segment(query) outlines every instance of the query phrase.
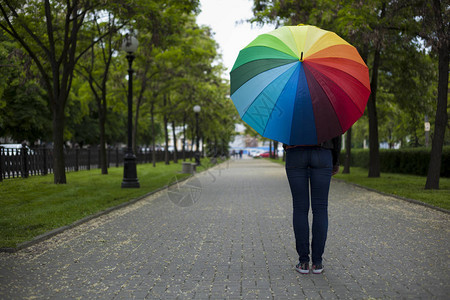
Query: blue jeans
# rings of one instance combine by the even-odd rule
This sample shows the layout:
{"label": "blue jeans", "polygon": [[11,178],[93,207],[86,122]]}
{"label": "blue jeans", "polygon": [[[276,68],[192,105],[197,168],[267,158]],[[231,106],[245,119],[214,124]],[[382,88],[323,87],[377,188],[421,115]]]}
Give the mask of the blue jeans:
{"label": "blue jeans", "polygon": [[309,187],[311,187],[311,203],[313,216],[312,227],[312,244],[311,242],[312,262],[315,266],[322,263],[322,256],[324,252],[328,228],[328,196],[332,172],[332,155],[331,150],[325,149],[319,147],[299,146],[301,147],[289,148],[286,152],[286,171],[293,199],[293,225],[296,243],[296,249],[301,263],[305,263],[310,261],[309,254],[309,223],[308,218],[310,203],[310,194]]}

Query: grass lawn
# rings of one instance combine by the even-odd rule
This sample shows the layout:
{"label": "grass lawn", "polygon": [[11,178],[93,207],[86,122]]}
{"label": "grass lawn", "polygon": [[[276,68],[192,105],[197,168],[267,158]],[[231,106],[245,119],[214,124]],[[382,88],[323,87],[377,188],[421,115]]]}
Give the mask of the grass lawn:
{"label": "grass lawn", "polygon": [[[440,178],[440,190],[426,190],[424,189],[426,178],[421,176],[401,174],[385,173],[381,173],[380,178],[368,178],[368,170],[363,168],[351,167],[350,174],[342,174],[343,167],[341,165],[340,173],[335,175],[334,178],[340,179],[382,192],[402,197],[416,200],[438,207],[450,210],[450,178]],[[271,161],[284,164],[281,160],[275,160],[271,159]]]}
{"label": "grass lawn", "polygon": [[[140,188],[130,188],[126,189],[120,188],[123,176],[123,167],[108,169],[109,175],[102,175],[99,169],[87,171],[71,172],[66,173],[67,179],[67,184],[57,185],[53,184],[53,174],[42,176],[32,176],[26,179],[19,178],[15,179],[7,179],[0,183],[0,247],[14,247],[23,242],[28,241],[39,235],[54,229],[71,224],[85,217],[139,197],[156,190],[178,180],[188,177],[190,174],[180,174],[181,168],[181,161],[177,164],[164,165],[164,162],[157,163],[155,168],[152,164],[137,164],[137,170]],[[198,168],[197,172],[206,168],[204,166]],[[206,160],[202,160],[202,164],[206,164]]]}

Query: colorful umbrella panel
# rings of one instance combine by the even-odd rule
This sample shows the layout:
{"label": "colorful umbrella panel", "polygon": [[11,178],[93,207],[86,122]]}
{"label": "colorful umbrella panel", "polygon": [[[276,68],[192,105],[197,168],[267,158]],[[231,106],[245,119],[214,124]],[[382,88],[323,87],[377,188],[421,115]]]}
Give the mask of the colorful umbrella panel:
{"label": "colorful umbrella panel", "polygon": [[368,69],[355,48],[334,33],[313,26],[303,25],[301,26],[286,26],[259,36],[240,52],[231,72],[231,97],[242,119],[263,136],[291,145],[314,145],[344,133],[349,128],[360,118],[364,111],[370,92]]}

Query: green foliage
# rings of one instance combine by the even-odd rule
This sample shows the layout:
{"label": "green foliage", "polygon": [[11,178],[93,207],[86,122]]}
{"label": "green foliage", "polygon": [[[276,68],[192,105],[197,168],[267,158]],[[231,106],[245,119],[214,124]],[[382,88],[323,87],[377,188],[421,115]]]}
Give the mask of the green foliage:
{"label": "green foliage", "polygon": [[[232,123],[235,113],[232,103],[225,98],[228,93],[228,83],[221,78],[224,68],[218,60],[217,43],[213,40],[210,28],[196,25],[194,16],[185,18],[185,24],[179,28],[179,33],[168,36],[164,44],[147,44],[138,50],[136,61],[136,69],[139,70],[136,76],[136,96],[135,101],[139,107],[138,140],[140,144],[149,145],[152,137],[150,120],[152,116],[151,112],[153,107],[155,123],[164,121],[164,116],[168,123],[172,124],[186,132],[186,138],[180,133],[177,138],[193,139],[193,129],[196,125],[196,118],[192,108],[196,105],[201,105],[201,111],[199,117],[199,130],[203,140],[213,143],[224,140],[228,143],[234,131]],[[143,28],[139,33],[139,40],[150,42],[146,38],[155,34]],[[156,125],[156,139],[160,138],[160,134],[164,129],[164,124]]]}
{"label": "green foliage", "polygon": [[[226,101],[227,85],[221,78],[224,69],[218,61],[217,45],[208,27],[199,27],[194,21],[199,5],[199,0],[171,0],[143,1],[121,1],[80,3],[86,13],[77,39],[76,72],[70,77],[71,89],[64,109],[65,121],[64,140],[80,145],[98,144],[99,128],[96,124],[102,112],[97,102],[105,92],[108,103],[106,107],[106,139],[109,144],[126,142],[127,83],[125,79],[128,65],[125,55],[120,49],[121,34],[115,33],[121,28],[121,33],[131,31],[137,34],[140,43],[133,66],[135,70],[134,87],[135,108],[138,127],[137,134],[138,144],[149,145],[152,138],[150,109],[155,106],[156,140],[161,141],[163,114],[171,121],[193,127],[193,118],[192,106],[201,103],[204,113],[221,112],[219,120],[204,118],[202,124],[204,137],[219,135],[229,140],[231,134],[230,125],[222,126],[223,121],[234,117],[232,105]],[[20,47],[5,35],[8,29],[6,18],[10,18],[17,30],[18,35],[34,54],[35,64],[32,68],[38,67],[47,83],[52,82],[51,60],[45,58],[53,53],[58,61],[67,49],[63,49],[66,3],[50,2],[54,43],[52,44],[42,19],[46,19],[44,5],[38,1],[18,2],[12,5],[19,13],[16,19],[8,8],[0,19],[1,25],[0,64],[10,64],[8,56],[11,50]],[[51,124],[51,112],[44,113],[36,107],[42,104],[42,100],[31,98],[42,97],[43,92],[33,94],[27,93],[28,98],[9,93],[17,103],[15,107],[8,105],[22,114],[31,110],[43,119],[27,118],[31,125],[16,131],[26,132],[28,128],[38,129],[41,124]],[[4,93],[9,78],[15,77],[17,81],[23,81],[24,74],[11,75],[7,68],[0,68],[0,94]],[[0,122],[8,122],[14,129],[18,122],[10,122],[5,113],[0,113]],[[32,87],[47,87],[42,79],[38,86],[34,80],[26,83]],[[162,100],[165,93],[171,100],[171,104],[165,107]],[[0,97],[0,109],[6,107],[5,97]],[[103,37],[102,42],[88,48],[98,37]],[[30,28],[35,37],[31,39],[25,27]],[[17,92],[31,90],[21,85]],[[49,98],[56,88],[46,93]],[[111,60],[111,66],[108,71],[108,56]],[[5,125],[0,128],[5,133]],[[44,135],[37,135],[43,140]],[[45,134],[45,141],[50,138]],[[32,105],[27,102],[35,100]]]}
{"label": "green foliage", "polygon": [[[137,140],[137,144],[142,146],[149,147],[152,145],[152,137],[153,139],[151,124],[151,117],[149,112],[147,109],[143,109],[140,116],[139,121],[138,127],[139,127]],[[162,122],[157,120],[155,124],[155,140],[156,144],[162,144],[163,138],[163,126]]]}
{"label": "green foliage", "polygon": [[[430,149],[422,148],[408,148],[404,149],[380,149],[381,172],[407,174],[424,176],[427,174],[430,155]],[[368,168],[369,164],[369,151],[365,149],[352,149],[352,155],[351,166],[364,168]],[[441,171],[441,177],[450,177],[450,147],[447,146],[443,148]],[[345,161],[344,157],[345,153],[341,152],[341,157],[340,161]]]}
{"label": "green foliage", "polygon": [[[424,121],[427,116],[432,125],[430,135],[436,143],[432,161],[437,160],[430,169],[434,178],[439,177],[437,169],[440,149],[444,145],[450,145],[450,136],[447,118],[450,108],[447,104],[447,94],[448,78],[442,75],[438,84],[438,66],[443,75],[448,75],[448,46],[449,42],[448,1],[404,0],[393,1],[379,0],[356,1],[350,0],[320,0],[314,1],[292,0],[254,0],[254,17],[249,21],[259,23],[274,23],[278,25],[295,25],[300,22],[314,25],[336,32],[356,47],[368,66],[372,79],[372,104],[370,112],[370,120],[378,123],[378,128],[371,127],[370,134],[367,124],[368,119],[367,114],[353,126],[353,144],[358,148],[370,139],[370,143],[376,144],[386,142],[391,145],[399,142],[406,146],[406,141],[410,141],[410,145],[416,147],[424,145]],[[375,53],[380,55],[379,70],[377,67],[378,80],[373,80]],[[377,154],[375,150],[371,166],[372,174],[376,174]],[[441,58],[438,64],[438,53]]]}
{"label": "green foliage", "polygon": [[48,120],[50,113],[46,102],[43,98],[43,93],[38,84],[31,82],[21,83],[15,79],[7,82],[10,84],[3,94],[3,98],[6,105],[0,109],[0,113],[2,116],[2,120],[0,132],[0,136],[8,136],[17,141],[28,141],[32,144],[39,139],[44,139],[50,137],[50,124]]}
{"label": "green foliage", "polygon": [[308,1],[290,0],[254,0],[253,12],[255,17],[251,20],[254,22],[263,23],[271,23],[279,25],[297,25],[300,23],[321,26],[319,23],[323,14],[326,14],[325,18],[330,18],[329,11],[323,8],[328,5],[329,1],[312,0]]}
{"label": "green foliage", "polygon": [[[79,105],[79,102],[70,102],[67,108],[67,114],[65,136],[66,139],[71,141],[74,144],[78,144],[79,146],[90,145],[97,145],[99,142],[98,136],[99,138],[98,116],[95,109],[88,110],[87,113],[83,111],[82,106]],[[90,103],[89,106],[91,107],[95,107],[95,103]]]}
{"label": "green foliage", "polygon": [[0,65],[2,65],[0,73],[0,136],[7,136],[18,142],[27,141],[31,143],[39,139],[44,139],[50,137],[50,126],[49,122],[50,114],[44,91],[40,85],[39,80],[29,58],[19,49],[17,49],[17,44],[12,41],[6,36],[0,36]]}
{"label": "green foliage", "polygon": [[436,109],[433,92],[437,88],[435,79],[437,75],[437,65],[435,60],[419,51],[414,43],[394,39],[389,47],[389,51],[385,52],[383,56],[383,64],[380,70],[379,88],[378,93],[379,107],[380,139],[391,144],[404,141],[405,137],[409,137],[415,147],[425,144],[424,137],[424,123],[425,115],[429,116],[430,121],[434,124],[434,118],[433,113]]}

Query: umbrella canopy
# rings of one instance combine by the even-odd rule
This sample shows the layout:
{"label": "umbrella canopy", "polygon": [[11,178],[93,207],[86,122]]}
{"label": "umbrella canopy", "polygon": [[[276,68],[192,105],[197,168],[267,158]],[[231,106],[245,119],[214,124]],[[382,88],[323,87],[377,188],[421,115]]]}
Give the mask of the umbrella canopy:
{"label": "umbrella canopy", "polygon": [[230,74],[231,80],[231,97],[242,119],[262,136],[291,145],[315,145],[344,133],[348,129],[362,116],[370,93],[369,70],[355,48],[334,33],[309,25],[282,27],[266,34],[260,35],[240,52]]}

